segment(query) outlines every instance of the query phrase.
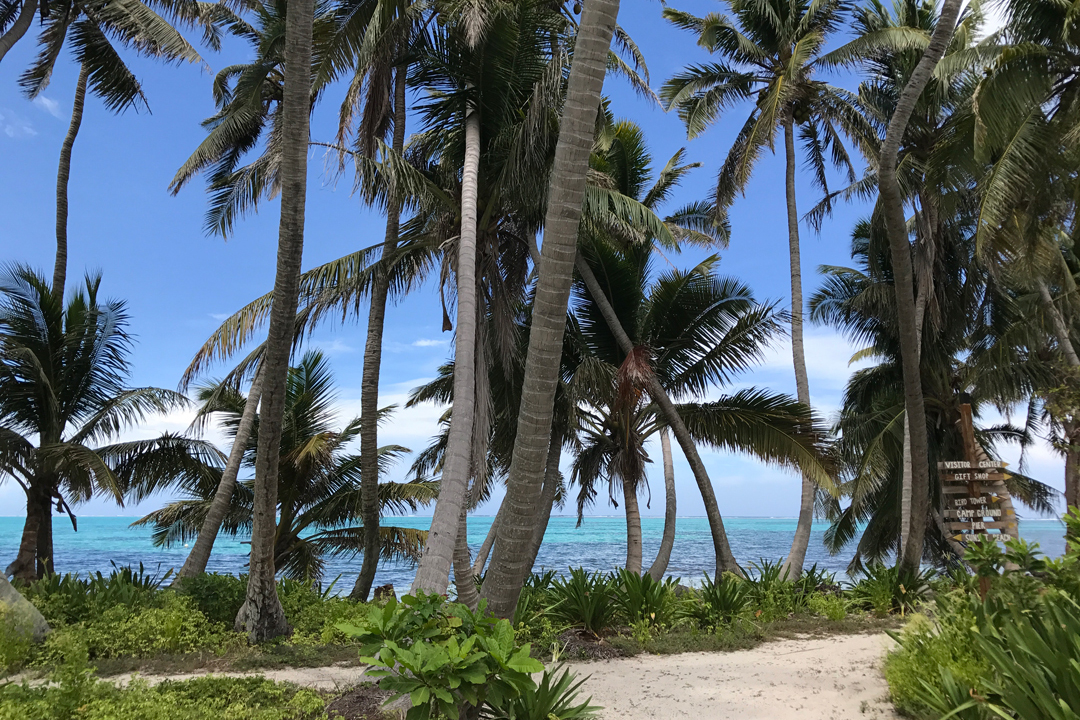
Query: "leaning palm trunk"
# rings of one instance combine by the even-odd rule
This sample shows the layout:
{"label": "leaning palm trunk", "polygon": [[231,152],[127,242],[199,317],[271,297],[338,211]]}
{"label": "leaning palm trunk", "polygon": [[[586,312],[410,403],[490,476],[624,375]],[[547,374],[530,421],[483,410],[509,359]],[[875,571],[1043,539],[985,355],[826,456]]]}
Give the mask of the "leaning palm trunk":
{"label": "leaning palm trunk", "polygon": [[453,406],[439,495],[423,554],[412,587],[412,591],[422,590],[432,593],[446,593],[472,463],[473,425],[475,410],[475,364],[477,321],[477,285],[476,278],[478,177],[480,148],[480,121],[478,109],[471,106],[466,109],[465,126],[465,151],[461,197],[461,225],[456,272],[457,276],[457,327],[455,337],[455,358],[453,388]]}
{"label": "leaning palm trunk", "polygon": [[662,540],[656,557],[648,573],[656,582],[662,580],[668,566],[675,538],[676,520],[677,511],[673,459],[671,448],[669,432],[667,428],[662,428],[660,432],[665,488],[665,514]]}
{"label": "leaning palm trunk", "polygon": [[89,70],[85,62],[80,68],[73,104],[70,125],[62,145],[58,166],[56,190],[56,211],[55,228],[57,245],[55,259],[52,289],[53,296],[63,300],[66,275],[68,248],[67,236],[68,214],[68,186],[70,171],[72,149],[81,125]]}
{"label": "leaning palm trunk", "polygon": [[474,577],[483,575],[490,552],[495,540],[497,529],[501,516],[501,506],[493,520],[485,539],[478,550],[476,558],[473,564],[472,570]]}
{"label": "leaning palm trunk", "polygon": [[267,339],[262,363],[263,381],[256,463],[251,550],[246,598],[235,620],[235,628],[246,633],[250,641],[257,642],[286,634],[290,631],[276,590],[274,551],[276,530],[277,480],[289,358],[293,339],[303,250],[310,112],[311,65],[314,0],[291,0],[287,8],[284,59],[284,86],[282,104],[282,127],[280,167],[281,209],[276,273]]}
{"label": "leaning palm trunk", "polygon": [[[1064,423],[1068,442],[1065,447],[1065,498],[1066,508],[1080,505],[1080,428],[1073,422]],[[1075,372],[1080,366],[1080,360],[1073,345],[1065,319],[1054,303],[1049,288],[1043,279],[1039,278],[1037,282],[1040,298],[1045,310],[1049,315],[1061,350],[1070,368]]]}
{"label": "leaning palm trunk", "polygon": [[7,32],[0,35],[0,62],[10,50],[25,34],[32,23],[34,15],[38,5],[37,0],[24,0],[18,16]]}
{"label": "leaning palm trunk", "polygon": [[[899,547],[903,549],[906,545],[911,523],[912,471],[910,420],[905,411],[904,418],[904,438],[902,460],[901,515],[901,538]],[[919,356],[921,359],[921,340],[924,317],[929,293],[925,283],[918,288],[915,307],[916,326],[919,346]]]}
{"label": "leaning palm trunk", "polygon": [[[696,445],[677,410],[657,378],[650,372],[646,388],[651,398],[660,408],[661,412],[674,434],[692,470],[704,504],[713,540],[715,556],[715,575],[720,576],[723,572],[742,573],[731,551],[710,478],[697,450]],[[579,255],[577,262],[577,268],[622,351],[628,354],[633,351],[633,343],[622,327],[618,317],[587,262]]]}
{"label": "leaning palm trunk", "polygon": [[532,544],[530,551],[530,560],[526,576],[532,573],[538,554],[543,542],[557,495],[561,484],[560,466],[563,440],[562,430],[555,429],[553,433],[547,459],[547,463],[540,500],[539,517],[533,533]]}
{"label": "leaning palm trunk", "polygon": [[[377,269],[372,286],[361,386],[360,450],[361,456],[361,513],[364,530],[364,551],[361,569],[350,596],[353,600],[366,601],[376,574],[380,550],[378,480],[378,402],[382,346],[387,300],[389,292],[389,262],[393,252],[397,246],[402,206],[401,198],[392,189],[388,206],[381,266]],[[395,72],[394,97],[394,122],[392,148],[397,156],[403,152],[406,117],[406,67],[400,65]]]}
{"label": "leaning palm trunk", "polygon": [[263,373],[260,368],[253,379],[244,409],[237,427],[230,453],[207,514],[201,526],[195,543],[184,564],[173,581],[173,585],[180,583],[183,578],[195,577],[204,573],[222,523],[230,507],[235,489],[238,475],[253,427],[262,390]]}
{"label": "leaning palm trunk", "polygon": [[500,525],[493,554],[482,592],[495,616],[508,617],[513,613],[524,581],[530,569],[530,553],[550,445],[555,395],[559,379],[560,361],[577,244],[580,217],[611,38],[619,8],[619,0],[587,0],[578,29],[549,186],[544,235],[513,454],[507,482],[506,516]]}
{"label": "leaning palm trunk", "polygon": [[624,481],[623,486],[624,506],[627,530],[627,551],[625,567],[627,571],[640,575],[642,567],[642,538],[641,519],[636,487]]}
{"label": "leaning palm trunk", "polygon": [[[784,121],[785,157],[786,161],[786,198],[790,264],[791,296],[791,332],[793,361],[798,402],[810,408],[810,398],[805,356],[803,321],[803,299],[801,269],[801,256],[795,184],[796,160],[794,142],[794,122],[790,112]],[[791,549],[785,561],[782,574],[793,581],[801,576],[812,529],[815,494],[815,486],[807,473],[802,472],[800,506],[796,529]]]}
{"label": "leaning palm trunk", "polygon": [[459,518],[459,524],[455,546],[454,559],[454,581],[457,594],[457,601],[473,610],[477,609],[479,598],[472,569],[472,561],[467,541],[467,525],[468,503],[463,503]]}
{"label": "leaning palm trunk", "polygon": [[905,408],[909,423],[912,470],[911,483],[911,510],[907,539],[900,555],[900,564],[907,570],[917,570],[922,559],[929,504],[929,453],[919,354],[919,334],[916,324],[912,261],[901,191],[896,175],[899,149],[915,105],[951,40],[962,0],[945,0],[931,39],[899,98],[880,153],[878,173],[880,199],[889,240],[893,270],[905,396]]}

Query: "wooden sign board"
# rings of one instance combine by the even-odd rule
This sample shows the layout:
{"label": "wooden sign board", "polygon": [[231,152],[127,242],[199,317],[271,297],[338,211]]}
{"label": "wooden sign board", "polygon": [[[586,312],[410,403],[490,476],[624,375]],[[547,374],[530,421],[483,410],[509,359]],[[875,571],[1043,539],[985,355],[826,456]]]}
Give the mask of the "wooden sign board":
{"label": "wooden sign board", "polygon": [[951,539],[964,542],[975,542],[984,537],[1003,541],[1017,536],[1017,521],[1005,482],[1010,476],[1006,471],[1007,464],[985,458],[976,445],[970,405],[961,405],[961,426],[967,459],[938,462],[938,467],[942,493],[945,497],[945,530],[958,533]]}

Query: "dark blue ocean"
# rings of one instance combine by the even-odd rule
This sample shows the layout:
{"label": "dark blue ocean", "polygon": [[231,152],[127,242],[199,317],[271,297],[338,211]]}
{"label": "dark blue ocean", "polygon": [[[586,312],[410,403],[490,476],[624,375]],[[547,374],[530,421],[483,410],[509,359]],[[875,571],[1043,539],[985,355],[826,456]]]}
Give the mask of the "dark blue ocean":
{"label": "dark blue ocean", "polygon": [[[112,564],[137,566],[141,561],[148,570],[162,574],[183,564],[188,549],[180,545],[167,549],[154,547],[149,529],[129,527],[134,517],[80,517],[76,533],[65,517],[54,518],[56,572],[64,573],[109,572]],[[625,520],[620,517],[590,517],[578,528],[573,517],[552,517],[536,565],[561,571],[571,566],[608,571],[623,564],[625,559]],[[796,522],[794,518],[725,518],[725,525],[734,554],[743,566],[760,558],[777,559],[788,553]],[[690,583],[700,579],[705,572],[712,573],[714,562],[708,523],[705,517],[685,517],[677,520],[677,534],[668,573]],[[1063,526],[1059,519],[1020,521],[1020,535],[1029,541],[1038,542],[1046,556],[1058,556],[1064,551]],[[225,573],[242,573],[248,558],[248,545],[230,538],[218,538],[207,570]],[[821,540],[828,523],[815,523],[806,566],[816,563],[843,576],[851,554],[829,555]],[[0,560],[5,566],[16,554],[24,519],[20,517],[0,517]],[[409,587],[414,572],[411,564],[381,562],[375,585],[393,583],[398,590]],[[349,590],[360,563],[358,559],[329,559],[324,580],[327,584],[341,574],[340,589]],[[643,518],[644,563],[647,568],[655,554],[662,534],[663,518]],[[474,550],[484,541],[492,517],[469,517],[469,541]],[[384,523],[426,529],[430,517],[385,518]]]}

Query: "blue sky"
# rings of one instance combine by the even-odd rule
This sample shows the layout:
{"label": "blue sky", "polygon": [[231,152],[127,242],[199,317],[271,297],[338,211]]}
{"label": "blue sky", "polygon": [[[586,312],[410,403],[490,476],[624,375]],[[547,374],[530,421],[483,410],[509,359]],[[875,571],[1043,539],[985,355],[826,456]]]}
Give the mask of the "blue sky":
{"label": "blue sky", "polygon": [[[165,67],[133,57],[130,64],[143,82],[152,113],[113,115],[96,98],[89,98],[71,162],[68,287],[89,269],[103,272],[105,294],[128,301],[135,340],[133,384],[175,387],[191,356],[224,317],[272,287],[278,223],[278,203],[265,203],[258,214],[241,221],[228,241],[204,234],[205,195],[199,178],[173,198],[166,188],[177,168],[205,136],[199,123],[214,112],[210,89],[214,71],[247,58],[247,48],[231,45],[222,53],[205,53],[206,66]],[[56,162],[68,122],[76,74],[75,62],[65,52],[48,89],[33,103],[20,96],[15,80],[35,52],[30,34],[0,64],[0,262],[20,261],[51,272],[55,248],[54,217]],[[746,193],[732,209],[732,242],[721,254],[720,272],[746,280],[760,297],[789,305],[789,272],[781,158],[765,154]],[[351,178],[335,178],[321,149],[309,154],[309,182],[304,267],[309,268],[382,240],[384,220],[351,195]],[[441,332],[441,314],[434,286],[427,286],[388,311],[382,381],[382,404],[402,403],[408,390],[431,378],[452,347],[450,335]],[[605,87],[616,116],[633,119],[644,128],[658,168],[681,146],[702,165],[676,195],[672,206],[705,197],[747,108],[737,108],[702,136],[688,143],[680,119],[635,96],[622,79],[611,77]],[[789,517],[798,511],[799,477],[736,455],[709,452],[703,453],[724,515]],[[627,0],[619,20],[644,51],[655,88],[685,65],[707,59],[690,37],[662,21],[660,3]],[[837,408],[855,348],[826,328],[807,326],[807,359],[813,403],[827,417]],[[339,380],[342,419],[358,414],[364,319],[316,331],[311,343],[327,352]],[[849,231],[865,206],[840,207],[819,234],[802,225],[804,288],[807,298],[820,283],[819,264],[849,264]],[[440,408],[400,411],[379,439],[420,450],[434,431]],[[741,379],[743,383],[794,393],[789,345],[778,342],[761,366]],[[676,449],[680,515],[703,515],[701,502],[687,466]],[[1030,473],[1060,488],[1063,464],[1047,446],[1032,453]],[[312,138],[332,139],[340,93],[330,91],[313,117]],[[186,428],[190,413],[153,419],[128,435],[145,437]],[[137,507],[120,508],[103,500],[93,500],[80,510],[85,515],[140,514],[163,502],[157,497]],[[23,513],[22,491],[11,482],[0,484],[0,515]],[[798,182],[800,213],[811,207],[819,195],[801,169]],[[701,0],[672,4],[699,14],[722,10],[718,2]],[[662,489],[657,447],[649,477]],[[669,259],[680,266],[698,262],[700,252]],[[663,515],[661,491],[646,514]],[[831,80],[852,88],[856,79],[843,75]],[[594,510],[598,515],[620,512],[601,503]]]}

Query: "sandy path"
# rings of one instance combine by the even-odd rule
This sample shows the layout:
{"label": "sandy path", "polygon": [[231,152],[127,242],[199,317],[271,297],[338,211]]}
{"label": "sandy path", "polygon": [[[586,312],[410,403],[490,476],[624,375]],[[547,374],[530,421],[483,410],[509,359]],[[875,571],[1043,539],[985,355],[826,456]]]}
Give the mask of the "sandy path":
{"label": "sandy path", "polygon": [[[647,655],[596,662],[571,664],[578,676],[589,676],[582,691],[601,707],[600,720],[848,720],[855,718],[890,720],[898,718],[888,700],[888,689],[881,671],[882,658],[893,641],[883,634],[847,635],[768,642],[750,650],[720,653],[691,653],[661,656]],[[288,668],[248,672],[220,672],[211,674],[235,677],[256,675],[324,690],[342,689],[373,679],[362,675],[366,667],[340,665],[314,668]],[[200,672],[188,674],[138,676],[152,685],[165,680],[186,680],[212,673]],[[110,679],[124,685],[134,676],[128,673]]]}
{"label": "sandy path", "polygon": [[770,642],[749,650],[726,653],[693,653],[665,656],[642,656],[574,665],[579,674],[591,676],[582,690],[604,709],[600,716],[604,720],[723,720],[727,718],[745,720],[824,720],[860,718],[898,718],[888,700],[888,689],[881,672],[882,658],[892,642],[885,634],[838,636]]}

